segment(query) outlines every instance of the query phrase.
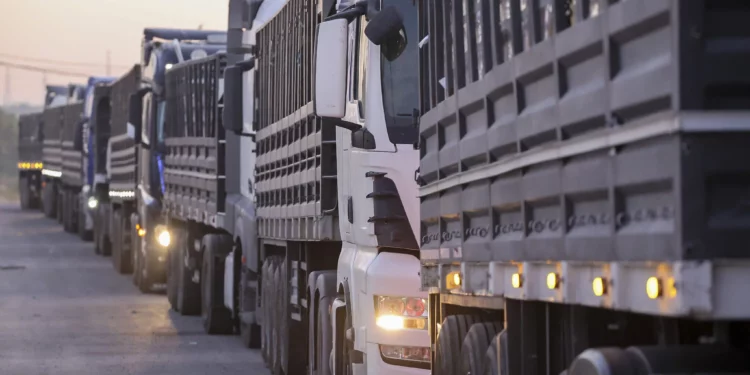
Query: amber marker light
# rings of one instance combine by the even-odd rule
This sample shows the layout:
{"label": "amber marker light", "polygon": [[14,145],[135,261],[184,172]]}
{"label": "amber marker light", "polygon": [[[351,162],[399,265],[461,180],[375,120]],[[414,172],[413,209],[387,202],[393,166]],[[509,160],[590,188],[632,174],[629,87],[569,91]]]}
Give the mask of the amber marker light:
{"label": "amber marker light", "polygon": [[522,275],[519,273],[514,273],[511,277],[511,284],[515,289],[521,288],[522,284]]}
{"label": "amber marker light", "polygon": [[646,290],[647,296],[651,299],[656,299],[660,297],[662,293],[662,286],[660,280],[656,277],[649,277],[646,283]]}
{"label": "amber marker light", "polygon": [[553,272],[552,272],[547,275],[546,282],[548,289],[552,290],[556,289],[559,285],[559,278],[557,274]]}
{"label": "amber marker light", "polygon": [[600,297],[606,294],[606,284],[603,278],[601,277],[595,277],[592,283],[592,287],[594,295]]}
{"label": "amber marker light", "polygon": [[458,288],[461,284],[462,280],[461,279],[460,272],[454,271],[455,272],[450,272],[446,277],[446,285],[447,289],[453,289]]}

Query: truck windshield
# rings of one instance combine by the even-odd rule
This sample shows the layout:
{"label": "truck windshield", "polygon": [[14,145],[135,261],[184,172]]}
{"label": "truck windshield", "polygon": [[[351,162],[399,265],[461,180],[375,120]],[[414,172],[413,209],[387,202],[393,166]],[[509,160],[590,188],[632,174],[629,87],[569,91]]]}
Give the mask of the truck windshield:
{"label": "truck windshield", "polygon": [[166,101],[158,101],[157,110],[157,126],[156,131],[157,141],[160,145],[164,143],[164,131],[165,115],[165,111]]}
{"label": "truck windshield", "polygon": [[392,62],[381,56],[382,72],[382,83],[383,97],[386,125],[390,141],[396,144],[416,144],[418,133],[418,128],[415,123],[414,111],[419,108],[418,35],[418,17],[417,8],[414,0],[383,0],[383,7],[394,6],[403,18],[407,44],[401,55]]}

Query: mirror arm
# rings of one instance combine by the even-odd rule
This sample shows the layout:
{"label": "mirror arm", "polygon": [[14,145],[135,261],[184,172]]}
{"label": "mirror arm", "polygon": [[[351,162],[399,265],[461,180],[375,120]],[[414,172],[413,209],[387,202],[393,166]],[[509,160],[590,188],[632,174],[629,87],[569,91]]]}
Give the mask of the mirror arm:
{"label": "mirror arm", "polygon": [[360,130],[362,127],[361,125],[340,119],[327,117],[322,118],[328,121],[330,121],[336,126],[349,130],[353,132]]}
{"label": "mirror arm", "polygon": [[339,19],[346,19],[349,23],[356,18],[366,14],[367,12],[367,3],[360,2],[353,5],[347,9],[330,16],[323,21],[329,21]]}
{"label": "mirror arm", "polygon": [[153,92],[153,89],[150,87],[145,87],[143,88],[142,88],[137,91],[137,95],[141,98],[150,92]]}
{"label": "mirror arm", "polygon": [[235,63],[235,66],[239,67],[243,72],[246,72],[253,69],[255,63],[255,59],[256,58],[252,57],[249,59],[240,61],[240,62]]}

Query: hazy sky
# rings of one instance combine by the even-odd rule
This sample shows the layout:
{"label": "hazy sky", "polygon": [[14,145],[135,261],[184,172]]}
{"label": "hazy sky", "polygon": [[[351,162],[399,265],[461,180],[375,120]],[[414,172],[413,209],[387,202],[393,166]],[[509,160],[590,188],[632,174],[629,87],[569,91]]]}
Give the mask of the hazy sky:
{"label": "hazy sky", "polygon": [[[140,39],[144,27],[188,28],[193,29],[202,24],[204,29],[226,30],[228,0],[0,0],[0,61],[103,76],[105,70],[107,50],[111,51],[111,75],[118,76],[127,70],[140,59]],[[10,73],[11,103],[27,102],[37,105],[42,103],[44,92],[44,74],[11,68]],[[70,82],[85,82],[85,78],[68,77],[47,73],[46,78],[47,84],[66,84]],[[6,68],[0,64],[0,106],[6,102]],[[38,61],[39,60],[96,64],[93,66],[65,65]]]}

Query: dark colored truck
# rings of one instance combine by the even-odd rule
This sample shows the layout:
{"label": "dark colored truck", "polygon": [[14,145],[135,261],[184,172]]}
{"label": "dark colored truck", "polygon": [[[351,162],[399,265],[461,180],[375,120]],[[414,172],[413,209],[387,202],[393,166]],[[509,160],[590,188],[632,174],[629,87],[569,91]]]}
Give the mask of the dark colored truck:
{"label": "dark colored truck", "polygon": [[90,210],[93,218],[93,239],[96,254],[107,256],[111,255],[112,245],[109,228],[109,206],[110,202],[109,195],[108,162],[108,146],[111,128],[111,104],[110,99],[112,88],[110,84],[96,86],[93,91],[92,104],[92,112],[90,120],[90,127],[92,142],[91,149],[94,175],[91,195],[88,199],[87,206]]}
{"label": "dark colored truck", "polygon": [[164,164],[168,149],[165,143],[165,126],[168,115],[168,98],[173,88],[168,87],[166,73],[179,63],[213,55],[225,49],[226,31],[145,28],[142,42],[143,54],[142,66],[143,70],[139,92],[131,96],[131,124],[137,125],[137,129],[133,133],[138,149],[138,163],[136,167],[137,181],[135,198],[137,210],[130,215],[130,231],[134,239],[132,246],[133,282],[144,293],[151,292],[155,284],[163,284],[166,280],[166,259],[165,252],[169,239],[163,231],[162,203],[165,185],[164,176]]}
{"label": "dark colored truck", "polygon": [[61,201],[59,200],[60,190],[60,178],[62,175],[62,161],[60,137],[63,126],[63,118],[64,106],[47,107],[42,114],[43,144],[43,163],[44,167],[42,170],[42,200],[45,215],[50,218],[54,218],[61,222],[62,216]]}
{"label": "dark colored truck", "polygon": [[99,187],[107,186],[106,196],[99,196],[100,201],[97,205],[97,216],[101,222],[99,228],[101,233],[97,235],[100,241],[98,247],[101,253],[106,254],[111,252],[113,267],[120,273],[128,273],[132,271],[132,260],[131,245],[133,238],[131,231],[130,218],[136,209],[135,193],[137,178],[136,172],[137,154],[137,146],[132,137],[132,127],[128,123],[130,96],[139,90],[141,82],[141,64],[136,64],[125,74],[111,84],[107,95],[95,100],[95,126],[96,140],[95,144],[97,156],[106,155],[104,159],[105,167],[101,168],[101,160],[97,159],[96,171],[105,170],[105,177]]}
{"label": "dark colored truck", "polygon": [[63,106],[63,125],[61,135],[61,177],[59,186],[64,230],[68,232],[77,232],[81,219],[80,200],[80,193],[82,186],[82,136],[81,131],[84,103],[78,102]]}
{"label": "dark colored truck", "polygon": [[19,116],[18,145],[18,162],[19,194],[20,204],[22,209],[35,209],[40,207],[41,199],[42,177],[41,172],[43,168],[42,145],[42,139],[43,135],[42,128],[42,113],[38,112]]}
{"label": "dark colored truck", "polygon": [[421,253],[423,289],[429,292],[433,374],[582,374],[745,373],[750,370],[746,352],[750,341],[750,313],[747,286],[750,281],[750,212],[747,207],[750,189],[750,52],[749,3],[745,1],[688,0],[495,1],[436,1],[420,0],[420,143]]}
{"label": "dark colored truck", "polygon": [[[200,294],[200,279],[193,276],[208,277],[201,274],[205,251],[204,232],[223,230],[226,196],[225,184],[226,174],[224,166],[225,154],[225,133],[222,124],[223,105],[221,104],[223,75],[226,64],[226,55],[222,53],[177,65],[167,75],[167,114],[165,130],[165,143],[167,154],[163,164],[164,180],[164,198],[163,211],[166,217],[169,230],[174,234],[176,243],[169,250],[169,267],[167,271],[168,296],[173,308],[186,316],[201,313]],[[217,235],[209,240],[214,241],[223,239]],[[184,259],[189,259],[189,264],[185,265]]]}

